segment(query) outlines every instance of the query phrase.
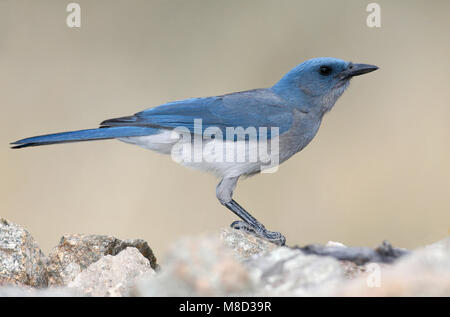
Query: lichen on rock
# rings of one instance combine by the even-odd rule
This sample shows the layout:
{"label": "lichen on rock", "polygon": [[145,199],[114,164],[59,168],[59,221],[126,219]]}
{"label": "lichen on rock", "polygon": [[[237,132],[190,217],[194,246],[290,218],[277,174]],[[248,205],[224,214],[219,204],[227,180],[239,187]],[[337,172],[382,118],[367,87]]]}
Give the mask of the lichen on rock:
{"label": "lichen on rock", "polygon": [[24,228],[5,219],[0,218],[0,285],[24,285],[42,288],[47,286],[48,282],[48,278],[46,269],[47,259],[29,232]]}
{"label": "lichen on rock", "polygon": [[50,252],[49,257],[48,271],[49,281],[49,285],[54,286],[62,286],[67,285],[79,274],[89,266],[99,260],[104,256],[109,255],[115,256],[121,251],[129,247],[134,247],[138,249],[144,257],[148,259],[151,266],[154,270],[157,266],[155,257],[151,249],[145,241],[140,239],[130,240],[120,240],[114,237],[105,235],[91,235],[73,234],[62,237],[59,244]]}

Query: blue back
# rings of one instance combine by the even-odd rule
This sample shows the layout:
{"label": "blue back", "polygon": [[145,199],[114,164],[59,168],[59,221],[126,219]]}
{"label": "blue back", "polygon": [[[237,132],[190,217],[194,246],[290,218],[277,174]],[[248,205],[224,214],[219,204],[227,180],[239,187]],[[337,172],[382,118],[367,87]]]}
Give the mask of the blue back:
{"label": "blue back", "polygon": [[202,132],[209,127],[216,127],[220,129],[224,136],[226,127],[241,127],[245,129],[249,127],[254,127],[258,130],[259,127],[267,127],[270,139],[270,127],[278,127],[280,135],[289,129],[292,123],[292,108],[289,107],[284,100],[280,98],[269,89],[259,89],[212,97],[195,98],[172,102],[148,109],[138,113],[133,116],[107,120],[102,122],[102,126],[110,127],[117,126],[132,126],[157,127],[171,129],[179,127],[187,128],[192,133],[194,133],[194,119],[202,119]]}

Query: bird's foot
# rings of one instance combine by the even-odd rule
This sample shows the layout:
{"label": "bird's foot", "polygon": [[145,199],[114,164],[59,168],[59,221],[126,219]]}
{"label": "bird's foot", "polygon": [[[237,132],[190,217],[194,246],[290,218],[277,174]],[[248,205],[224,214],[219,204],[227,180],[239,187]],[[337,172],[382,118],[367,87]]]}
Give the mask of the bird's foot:
{"label": "bird's foot", "polygon": [[268,231],[263,225],[256,227],[250,225],[243,221],[235,221],[229,226],[234,229],[241,230],[247,233],[266,240],[273,243],[281,246],[285,245],[286,239],[281,233],[277,232]]}

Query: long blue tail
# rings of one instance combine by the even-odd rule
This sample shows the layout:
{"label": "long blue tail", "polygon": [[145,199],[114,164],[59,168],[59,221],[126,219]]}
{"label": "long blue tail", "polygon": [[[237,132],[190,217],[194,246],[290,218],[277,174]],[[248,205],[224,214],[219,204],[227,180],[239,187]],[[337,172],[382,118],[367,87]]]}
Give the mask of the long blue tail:
{"label": "long blue tail", "polygon": [[112,127],[92,129],[73,131],[37,136],[20,140],[12,143],[12,148],[21,148],[35,146],[64,143],[85,141],[110,139],[126,137],[151,135],[158,133],[158,128],[142,127],[134,127],[126,126],[124,127]]}

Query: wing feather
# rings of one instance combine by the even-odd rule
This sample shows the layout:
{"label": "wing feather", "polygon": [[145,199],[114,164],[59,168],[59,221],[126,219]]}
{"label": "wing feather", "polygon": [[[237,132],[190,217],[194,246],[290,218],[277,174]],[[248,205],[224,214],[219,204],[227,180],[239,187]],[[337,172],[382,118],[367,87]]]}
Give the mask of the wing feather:
{"label": "wing feather", "polygon": [[253,90],[214,97],[196,98],[183,100],[169,103],[142,111],[134,115],[106,120],[101,123],[101,127],[134,126],[171,129],[179,127],[187,128],[194,134],[194,119],[202,119],[202,132],[209,127],[218,127],[225,134],[226,127],[242,127],[245,129],[249,127],[267,127],[269,131],[271,127],[278,127],[280,135],[289,129],[292,123],[292,108],[286,105],[285,101],[267,89]]}

